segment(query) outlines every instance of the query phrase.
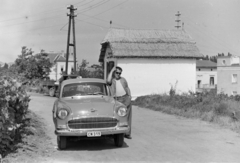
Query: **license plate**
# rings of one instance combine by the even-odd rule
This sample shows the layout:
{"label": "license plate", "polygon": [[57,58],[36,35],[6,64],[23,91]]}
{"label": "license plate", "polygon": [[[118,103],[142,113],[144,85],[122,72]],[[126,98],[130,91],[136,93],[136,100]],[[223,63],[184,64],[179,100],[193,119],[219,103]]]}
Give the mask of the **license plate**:
{"label": "license plate", "polygon": [[92,132],[87,132],[87,137],[100,137],[101,136],[101,132],[99,131],[94,131]]}

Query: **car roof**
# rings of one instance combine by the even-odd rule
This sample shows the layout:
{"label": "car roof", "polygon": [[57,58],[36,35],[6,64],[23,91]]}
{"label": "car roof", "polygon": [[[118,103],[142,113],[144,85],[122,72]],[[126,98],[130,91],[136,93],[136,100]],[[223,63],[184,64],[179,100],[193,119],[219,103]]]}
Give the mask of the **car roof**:
{"label": "car roof", "polygon": [[102,83],[106,83],[106,81],[102,79],[94,78],[77,78],[75,79],[68,79],[63,81],[62,83],[63,85],[76,83],[87,82],[95,82]]}

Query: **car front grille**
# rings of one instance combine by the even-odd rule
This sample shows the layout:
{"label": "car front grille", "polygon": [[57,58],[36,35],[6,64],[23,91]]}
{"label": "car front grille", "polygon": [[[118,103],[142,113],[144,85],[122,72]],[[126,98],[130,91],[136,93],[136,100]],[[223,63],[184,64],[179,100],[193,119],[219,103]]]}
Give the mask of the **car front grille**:
{"label": "car front grille", "polygon": [[116,118],[106,117],[87,117],[89,118],[84,118],[76,119],[68,121],[68,125],[70,129],[85,129],[102,128],[108,128],[115,127],[117,124],[118,120]]}

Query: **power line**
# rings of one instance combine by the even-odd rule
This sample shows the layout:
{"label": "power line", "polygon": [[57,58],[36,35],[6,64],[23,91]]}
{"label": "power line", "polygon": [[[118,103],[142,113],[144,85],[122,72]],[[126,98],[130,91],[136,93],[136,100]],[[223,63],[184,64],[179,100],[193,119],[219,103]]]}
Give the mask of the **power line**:
{"label": "power line", "polygon": [[[81,5],[81,7],[90,3],[94,1],[95,0],[92,0],[88,2]],[[77,3],[78,4],[73,4],[75,5],[79,4]]]}
{"label": "power line", "polygon": [[69,24],[67,23],[62,27],[61,26],[60,31],[68,31],[66,30],[61,30],[67,25]]}
{"label": "power line", "polygon": [[80,13],[78,11],[77,15],[83,13],[91,10],[105,4],[106,3],[110,1],[108,0],[104,0],[100,2],[86,8],[82,10],[80,10]]}
{"label": "power line", "polygon": [[[63,14],[59,14],[59,15],[45,18],[43,19],[39,19],[25,22],[19,23],[3,26],[0,27],[0,28],[4,27],[8,27],[17,25],[26,24],[39,21],[43,21],[47,19],[51,19],[59,17],[61,17],[59,16]],[[81,14],[88,11],[100,6],[108,2],[110,0],[103,0],[99,2],[94,4],[94,5],[88,7],[83,9],[81,13],[78,14]],[[32,15],[28,17],[32,17],[34,15],[38,15],[42,13],[47,13],[45,14],[51,13],[62,10],[64,9],[60,9],[60,10],[57,8],[61,8],[63,7],[59,7],[55,8],[55,11],[51,10],[52,11],[38,12],[40,13],[30,14]],[[109,9],[97,14],[96,15],[99,15],[108,11],[124,3],[129,0],[127,0]],[[15,20],[25,18],[23,17],[19,17],[17,18],[16,18],[5,20],[0,21],[1,22],[3,22]],[[91,17],[99,20],[106,21],[99,18],[94,17],[95,15],[94,16],[89,16],[87,17]],[[83,5],[90,4],[88,3],[93,2],[91,1],[83,4]],[[86,0],[84,0],[78,3],[75,4],[83,3]],[[123,27],[125,26],[115,23],[116,24]],[[60,31],[62,29],[61,27]]]}
{"label": "power line", "polygon": [[[85,16],[86,16],[90,18],[92,18],[100,20],[106,22],[110,22],[106,20],[105,20],[95,17],[96,16],[100,15],[108,11],[110,11],[110,10],[115,8],[123,4],[124,3],[125,3],[129,0],[125,0],[124,2],[120,3],[119,4],[108,9],[93,16],[88,16],[90,15],[83,14],[83,12],[81,13],[77,13]],[[92,25],[99,26],[104,28],[108,28],[103,26],[98,25],[88,22],[84,21],[89,19],[83,19],[79,20],[81,19],[76,19],[76,20],[84,22]],[[115,24],[123,27],[127,27],[116,23],[115,23]]]}
{"label": "power line", "polygon": [[110,10],[112,10],[112,9],[117,7],[127,2],[128,1],[130,0],[125,0],[124,2],[117,4],[119,5],[113,6],[113,7],[109,9],[99,13],[97,15],[93,15],[96,16],[100,15]]}
{"label": "power line", "polygon": [[[105,22],[109,22],[109,21],[95,17],[96,16],[90,16],[85,14],[81,14],[81,15],[94,19],[99,20]],[[128,27],[117,23],[113,23],[119,26],[125,27],[126,28],[130,28]],[[85,19],[84,18],[84,20],[85,20]]]}
{"label": "power line", "polygon": [[[38,13],[32,14],[29,16],[28,17],[28,18],[33,16],[34,15],[38,15],[39,17],[39,14],[44,13],[48,14],[51,13],[58,11],[60,11],[60,10],[52,11],[55,9],[51,9],[51,11],[40,12]],[[27,17],[25,16],[21,16],[23,17],[19,17],[11,19],[1,20],[0,22],[4,22],[16,20],[20,19],[24,19]],[[59,8],[64,8],[62,7],[57,7]],[[64,9],[60,9],[62,10]],[[57,9],[57,8],[56,7],[56,9]]]}
{"label": "power line", "polygon": [[75,5],[79,4],[87,0],[83,0],[79,2],[74,4]]}
{"label": "power line", "polygon": [[[209,37],[210,37],[214,40],[220,44],[218,45],[222,44],[220,45],[226,48],[231,51],[234,51],[232,49],[226,46],[226,45],[219,41],[219,39],[217,39],[217,38],[213,36],[213,32],[211,32],[211,35],[207,34],[208,36]],[[202,36],[202,32],[206,32],[204,31],[206,30],[198,29],[199,27],[200,26],[196,25],[196,23],[191,20],[189,19],[191,18],[186,17],[190,22],[191,23],[196,27],[193,27],[201,33],[201,37]],[[190,23],[189,25],[191,26]]]}
{"label": "power line", "polygon": [[34,22],[47,20],[52,19],[58,18],[59,16],[59,18],[62,17],[62,13],[61,15],[59,14],[54,16],[53,16],[42,19],[39,19],[25,22],[14,24],[4,26],[0,26],[0,28],[8,27],[18,25],[26,24]]}
{"label": "power line", "polygon": [[[47,14],[52,13],[63,10],[65,10],[65,6],[64,8],[61,4],[61,7],[57,7],[48,11],[34,13],[27,17],[33,17],[31,16],[36,15],[40,16],[38,15],[40,14]],[[16,20],[21,19],[25,19],[26,17],[24,16],[20,16],[22,17],[11,18],[13,19],[0,20],[0,22],[4,22]],[[74,5],[79,4],[87,0],[81,0],[83,1],[74,4]],[[48,6],[50,5],[46,5],[44,6]],[[61,9],[59,10],[59,8],[63,8]]]}
{"label": "power line", "polygon": [[[120,3],[119,4],[112,7],[99,13],[92,16],[87,16],[89,17],[97,19],[96,18],[95,16],[97,16],[109,11],[127,2],[128,1],[130,0],[125,0],[124,2]],[[78,13],[78,14],[85,15],[86,17],[86,15],[82,13]],[[88,20],[89,19],[84,19],[80,21]],[[118,24],[121,26],[123,25]],[[99,18],[98,17],[98,19],[99,19]],[[103,21],[104,21],[104,20],[103,19]],[[116,24],[116,23],[115,22],[115,24]],[[128,27],[127,26],[127,28],[128,28]]]}
{"label": "power line", "polygon": [[62,26],[66,24],[59,24],[57,25],[50,26],[39,28],[37,28],[25,31],[14,31],[12,33],[12,31],[5,34],[11,33],[12,34],[13,33],[26,32],[37,30],[50,28],[58,26]]}
{"label": "power line", "polygon": [[[52,19],[58,17],[60,17],[60,13],[59,16],[47,17],[49,18],[34,20],[30,21],[16,24],[8,25],[8,26],[12,26],[17,25],[29,23],[33,22],[40,21],[48,19]],[[123,4],[124,3],[125,3],[129,0],[125,0],[124,2],[120,3],[117,5],[112,7],[107,10],[104,11],[92,16],[88,16],[90,17],[101,20],[101,19],[99,18],[94,17],[101,14],[102,14],[106,12]],[[67,24],[60,24],[58,25],[57,25],[46,27],[34,29],[35,30],[49,28],[57,26],[61,26],[62,25],[63,27],[62,26],[60,30],[62,30],[66,25]],[[91,5],[95,7],[95,8],[104,4],[108,2],[110,0],[105,1],[107,0],[104,0],[100,2],[93,5]],[[88,19],[80,20],[78,18],[78,21],[80,21],[93,25],[105,28],[107,28],[107,27],[99,25],[92,23],[84,21]],[[15,31],[18,32],[25,32],[23,31]],[[91,7],[91,6],[87,8],[84,9],[92,8]],[[7,26],[2,26],[2,27],[6,27]],[[80,14],[84,13],[82,12],[83,13],[78,13]],[[104,20],[102,20],[102,21],[106,21]],[[82,0],[81,2],[83,2]],[[85,10],[84,12],[86,12]],[[12,18],[11,20],[13,20]],[[120,26],[122,26],[121,24]],[[30,31],[32,31],[31,29]],[[12,31],[11,33],[13,33]],[[62,17],[62,14],[61,15]]]}
{"label": "power line", "polygon": [[[25,22],[14,24],[4,26],[0,26],[0,29],[2,27],[6,27],[18,25],[25,24],[33,22],[42,21],[48,19],[52,19],[57,17],[61,17],[60,16],[61,15],[63,14],[59,14],[59,16],[53,16],[53,17],[46,18],[42,19],[34,20],[26,22]],[[23,17],[19,17],[19,18],[10,19],[8,20],[0,21],[0,22],[9,21],[20,19],[24,18]],[[44,13],[51,13],[49,12],[41,12]],[[40,14],[38,13],[34,14],[31,15],[33,15]],[[61,10],[56,10],[59,11]],[[86,7],[85,9],[87,9]],[[55,10],[54,12],[56,12]],[[52,10],[51,11],[52,13]]]}
{"label": "power line", "polygon": [[232,51],[238,53],[236,51],[226,46],[226,44],[224,44],[218,40],[218,39],[213,36],[213,33],[209,34],[211,35],[207,34],[209,36],[203,36],[203,32],[205,32],[205,31],[201,29],[202,30],[198,29],[199,27],[200,26],[195,26],[195,23],[191,20],[188,18],[187,18],[190,22],[190,23],[194,25],[191,25],[187,23],[188,25],[194,28],[195,28],[195,30],[199,31],[200,34],[198,34],[202,37],[208,37],[209,39],[209,37],[213,40],[220,45],[222,46],[220,47],[224,47],[227,51],[232,52]]}
{"label": "power line", "polygon": [[75,19],[78,21],[84,22],[91,25],[98,26],[104,28],[109,28],[104,26],[98,25],[93,23],[87,22],[83,20]]}

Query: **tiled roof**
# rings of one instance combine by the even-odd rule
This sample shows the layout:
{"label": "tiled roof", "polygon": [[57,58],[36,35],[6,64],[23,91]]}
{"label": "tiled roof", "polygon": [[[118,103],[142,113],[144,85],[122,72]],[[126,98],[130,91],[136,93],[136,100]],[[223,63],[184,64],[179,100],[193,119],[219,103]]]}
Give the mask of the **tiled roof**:
{"label": "tiled roof", "polygon": [[50,61],[52,63],[54,63],[54,61],[58,55],[62,54],[60,53],[47,53]]}
{"label": "tiled roof", "polygon": [[213,62],[209,60],[197,60],[196,63],[196,67],[199,68],[217,68],[217,63]]}

